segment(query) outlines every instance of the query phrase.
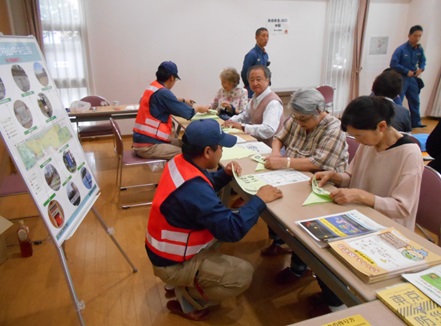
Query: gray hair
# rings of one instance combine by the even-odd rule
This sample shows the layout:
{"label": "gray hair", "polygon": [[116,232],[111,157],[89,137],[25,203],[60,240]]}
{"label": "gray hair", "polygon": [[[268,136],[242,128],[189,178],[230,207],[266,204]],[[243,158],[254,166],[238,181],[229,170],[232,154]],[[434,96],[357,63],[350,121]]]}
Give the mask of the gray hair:
{"label": "gray hair", "polygon": [[313,114],[317,115],[325,110],[325,100],[323,96],[317,89],[313,88],[302,88],[295,91],[292,95],[288,107],[295,112],[300,114],[309,115]]}

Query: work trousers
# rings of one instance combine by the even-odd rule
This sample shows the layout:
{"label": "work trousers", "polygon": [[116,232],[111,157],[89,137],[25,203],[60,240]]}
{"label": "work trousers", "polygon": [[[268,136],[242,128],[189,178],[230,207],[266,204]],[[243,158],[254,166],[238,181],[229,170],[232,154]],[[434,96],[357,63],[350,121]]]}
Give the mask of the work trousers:
{"label": "work trousers", "polygon": [[175,156],[181,153],[182,142],[178,139],[172,138],[170,143],[166,143],[156,144],[151,146],[141,147],[133,147],[134,150],[137,156],[144,158],[157,159],[161,159],[170,160]]}
{"label": "work trousers", "polygon": [[404,81],[402,90],[400,96],[402,102],[405,96],[408,102],[408,104],[411,117],[411,123],[413,129],[421,124],[420,109],[420,100],[419,96],[420,90],[417,81],[415,77],[404,77]]}
{"label": "work trousers", "polygon": [[[202,251],[186,262],[166,267],[161,267],[153,266],[154,274],[167,284],[175,286],[175,292],[180,303],[184,311],[188,312],[192,310],[200,310],[213,305],[219,304],[222,300],[239,295],[245,291],[250,285],[254,270],[253,266],[248,262],[236,257],[220,254],[210,249]],[[185,301],[191,305],[193,309],[188,309],[181,303]]]}

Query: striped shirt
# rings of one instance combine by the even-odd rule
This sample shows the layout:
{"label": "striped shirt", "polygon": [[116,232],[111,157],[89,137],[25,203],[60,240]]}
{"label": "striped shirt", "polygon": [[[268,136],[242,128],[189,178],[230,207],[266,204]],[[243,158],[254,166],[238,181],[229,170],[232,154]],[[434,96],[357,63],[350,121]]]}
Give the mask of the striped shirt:
{"label": "striped shirt", "polygon": [[305,128],[302,127],[291,117],[286,120],[283,127],[275,137],[281,141],[285,148],[287,157],[296,158],[309,158],[314,165],[320,170],[333,170],[337,172],[344,172],[348,164],[348,146],[346,142],[346,136],[340,127],[340,121],[331,115],[327,114],[311,132],[307,133]]}

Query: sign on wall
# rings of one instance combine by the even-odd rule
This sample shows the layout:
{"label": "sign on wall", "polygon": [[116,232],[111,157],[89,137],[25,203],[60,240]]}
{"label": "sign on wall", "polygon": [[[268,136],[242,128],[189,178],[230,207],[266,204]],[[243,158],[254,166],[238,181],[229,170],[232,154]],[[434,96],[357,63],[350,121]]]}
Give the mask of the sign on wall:
{"label": "sign on wall", "polygon": [[56,87],[48,72],[44,58],[34,37],[16,37],[0,36],[0,132],[12,158],[26,183],[29,191],[54,241],[60,246],[78,227],[96,200],[100,190],[85,157],[83,150],[73,129]]}
{"label": "sign on wall", "polygon": [[286,17],[276,17],[272,18],[268,18],[267,21],[267,26],[266,26],[269,32],[269,34],[273,35],[284,34],[288,34],[289,19]]}

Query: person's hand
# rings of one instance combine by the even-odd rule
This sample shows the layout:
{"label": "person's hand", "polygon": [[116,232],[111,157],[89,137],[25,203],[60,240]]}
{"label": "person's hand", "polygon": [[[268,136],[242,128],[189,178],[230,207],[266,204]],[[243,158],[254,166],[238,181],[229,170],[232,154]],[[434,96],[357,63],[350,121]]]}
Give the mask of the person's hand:
{"label": "person's hand", "polygon": [[224,100],[221,104],[221,108],[222,107],[228,110],[231,110],[231,104],[229,102],[225,101]]}
{"label": "person's hand", "polygon": [[353,188],[337,188],[331,192],[330,197],[334,202],[340,205],[342,205],[350,203],[362,203],[367,204],[364,200],[369,193],[365,192],[364,190]]}
{"label": "person's hand", "polygon": [[266,203],[268,203],[283,197],[283,194],[281,190],[277,188],[270,185],[266,185],[259,188],[259,189],[256,194],[260,199]]}
{"label": "person's hand", "polygon": [[411,70],[409,70],[407,74],[408,77],[412,77],[415,76],[415,72]]}
{"label": "person's hand", "polygon": [[238,122],[233,121],[230,119],[231,120],[226,120],[223,124],[222,126],[235,128],[243,131],[243,129],[242,125]]}
{"label": "person's hand", "polygon": [[280,157],[275,157],[271,155],[272,156],[266,157],[264,166],[268,169],[275,170],[286,168],[287,164],[287,159],[286,157],[278,156]]}
{"label": "person's hand", "polygon": [[[316,172],[313,177],[315,177],[318,182],[318,187],[322,187],[329,181],[333,179],[333,177],[335,177],[336,172],[332,171],[322,171],[320,172]],[[310,181],[311,183],[311,180]]]}
{"label": "person's hand", "polygon": [[417,71],[415,73],[415,77],[417,77],[424,71],[421,69],[417,69]]}
{"label": "person's hand", "polygon": [[234,169],[234,170],[237,175],[241,175],[242,171],[242,169],[240,165],[236,162],[234,161],[232,161],[226,165],[224,169],[225,173],[230,176],[234,175],[233,174],[233,167]]}
{"label": "person's hand", "polygon": [[208,112],[208,111],[210,107],[209,105],[205,106],[200,105],[192,107],[194,108],[196,112],[200,113],[204,113]]}

